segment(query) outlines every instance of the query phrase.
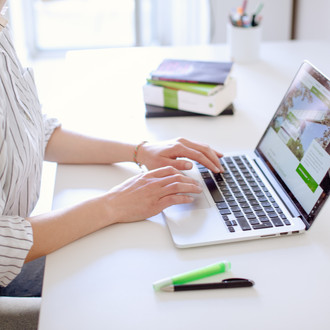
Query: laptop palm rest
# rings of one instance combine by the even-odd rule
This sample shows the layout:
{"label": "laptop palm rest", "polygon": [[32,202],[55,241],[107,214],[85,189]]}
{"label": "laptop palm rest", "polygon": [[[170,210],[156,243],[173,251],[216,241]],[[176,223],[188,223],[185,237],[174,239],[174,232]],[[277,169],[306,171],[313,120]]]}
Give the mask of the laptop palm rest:
{"label": "laptop palm rest", "polygon": [[175,205],[165,209],[163,213],[167,224],[171,232],[173,240],[176,246],[181,247],[186,247],[199,245],[203,245],[203,242],[217,241],[221,235],[227,235],[227,230],[216,207],[211,205],[203,191],[202,193],[193,195],[195,199],[192,203],[187,204]]}

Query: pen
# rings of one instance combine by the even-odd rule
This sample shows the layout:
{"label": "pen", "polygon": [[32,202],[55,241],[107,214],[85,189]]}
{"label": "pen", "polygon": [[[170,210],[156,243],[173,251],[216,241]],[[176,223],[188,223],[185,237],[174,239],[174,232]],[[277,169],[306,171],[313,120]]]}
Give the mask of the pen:
{"label": "pen", "polygon": [[256,9],[254,14],[255,16],[259,15],[263,7],[263,3],[260,3]]}
{"label": "pen", "polygon": [[248,0],[243,0],[242,9],[243,15],[246,15],[247,1]]}
{"label": "pen", "polygon": [[224,280],[220,282],[208,283],[192,284],[176,285],[172,285],[161,288],[161,290],[166,292],[183,291],[198,290],[219,289],[233,288],[248,287],[252,287],[255,283],[251,280],[246,279],[242,278],[230,278],[228,279],[224,279]]}
{"label": "pen", "polygon": [[253,15],[252,16],[251,26],[256,26],[260,23],[257,21],[257,17],[260,13],[263,7],[263,3],[260,3],[256,9]]}
{"label": "pen", "polygon": [[222,261],[208,266],[196,269],[191,271],[176,275],[172,277],[166,278],[153,283],[153,287],[155,291],[159,291],[163,287],[174,285],[179,285],[203,278],[228,271],[231,267],[231,263],[227,261]]}

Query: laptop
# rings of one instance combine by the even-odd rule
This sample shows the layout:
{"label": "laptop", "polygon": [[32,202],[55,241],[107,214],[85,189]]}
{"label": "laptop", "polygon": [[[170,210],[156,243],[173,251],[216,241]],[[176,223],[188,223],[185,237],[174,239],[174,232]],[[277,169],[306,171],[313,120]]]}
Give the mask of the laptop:
{"label": "laptop", "polygon": [[194,203],[172,206],[164,210],[164,216],[175,245],[180,248],[190,247],[296,234],[304,232],[309,229],[329,196],[330,184],[330,80],[305,60],[300,67],[289,88],[254,151],[241,154],[226,155],[220,160],[226,172],[219,174],[213,173],[200,164],[195,163],[192,169],[184,172],[201,183],[204,190],[201,194],[195,195]]}

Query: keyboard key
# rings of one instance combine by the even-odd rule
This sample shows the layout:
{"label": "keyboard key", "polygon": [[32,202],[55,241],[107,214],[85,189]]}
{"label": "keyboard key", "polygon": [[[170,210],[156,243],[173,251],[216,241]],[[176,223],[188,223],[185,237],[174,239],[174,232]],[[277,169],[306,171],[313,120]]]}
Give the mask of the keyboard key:
{"label": "keyboard key", "polygon": [[221,215],[227,215],[233,213],[228,209],[221,209],[219,210]]}
{"label": "keyboard key", "polygon": [[228,208],[228,207],[227,203],[223,202],[220,202],[216,203],[216,204],[218,208],[219,209],[223,209]]}
{"label": "keyboard key", "polygon": [[243,208],[243,212],[246,214],[253,214],[253,210],[250,208]]}
{"label": "keyboard key", "polygon": [[249,224],[245,218],[243,217],[239,217],[238,219],[237,217],[237,222],[238,222],[240,226],[243,231],[251,230],[251,228]]}
{"label": "keyboard key", "polygon": [[228,228],[230,232],[235,232],[235,228],[231,226],[228,227]]}
{"label": "keyboard key", "polygon": [[274,209],[271,207],[265,207],[265,210],[267,213],[274,212]]}
{"label": "keyboard key", "polygon": [[255,210],[256,215],[259,217],[261,217],[266,216],[265,212],[261,210],[259,211],[260,210]]}
{"label": "keyboard key", "polygon": [[272,223],[277,227],[283,226],[283,224],[281,220],[279,219],[281,218],[276,217],[272,217],[274,218],[271,218]]}
{"label": "keyboard key", "polygon": [[230,208],[233,212],[240,212],[241,210],[239,206],[234,206]]}
{"label": "keyboard key", "polygon": [[204,181],[208,188],[215,202],[215,203],[223,201],[223,199],[214,181],[211,177],[206,177],[205,176]]}
{"label": "keyboard key", "polygon": [[223,182],[224,180],[221,174],[219,173],[214,173],[214,176],[217,182]]}
{"label": "keyboard key", "polygon": [[[256,196],[259,197],[265,197],[265,194],[261,191],[257,193]],[[259,200],[260,200],[260,199],[259,198]]]}
{"label": "keyboard key", "polygon": [[245,202],[241,202],[240,205],[242,208],[249,208],[250,206],[250,204],[244,201]]}
{"label": "keyboard key", "polygon": [[229,201],[232,200],[230,198],[234,199],[231,193],[232,192],[226,191],[224,192],[222,192],[226,200]]}
{"label": "keyboard key", "polygon": [[237,211],[233,212],[236,218],[241,217],[243,217],[244,216],[242,212],[240,211]]}
{"label": "keyboard key", "polygon": [[252,226],[254,230],[255,229],[262,229],[274,227],[273,226],[270,222],[269,224],[265,223],[260,223],[262,224],[257,224]]}
{"label": "keyboard key", "polygon": [[249,219],[249,223],[252,225],[260,224],[260,222],[256,219],[251,219],[250,221]]}

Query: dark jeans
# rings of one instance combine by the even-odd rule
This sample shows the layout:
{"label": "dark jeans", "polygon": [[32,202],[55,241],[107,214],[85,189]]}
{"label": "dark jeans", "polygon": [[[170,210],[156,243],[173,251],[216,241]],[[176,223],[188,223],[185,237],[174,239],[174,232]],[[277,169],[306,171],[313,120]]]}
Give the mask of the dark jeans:
{"label": "dark jeans", "polygon": [[41,297],[43,279],[45,262],[45,257],[41,257],[24,265],[20,274],[6,287],[0,287],[0,296],[25,297]]}

